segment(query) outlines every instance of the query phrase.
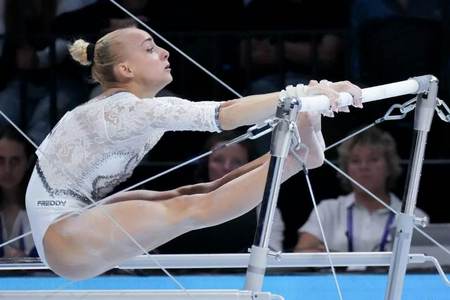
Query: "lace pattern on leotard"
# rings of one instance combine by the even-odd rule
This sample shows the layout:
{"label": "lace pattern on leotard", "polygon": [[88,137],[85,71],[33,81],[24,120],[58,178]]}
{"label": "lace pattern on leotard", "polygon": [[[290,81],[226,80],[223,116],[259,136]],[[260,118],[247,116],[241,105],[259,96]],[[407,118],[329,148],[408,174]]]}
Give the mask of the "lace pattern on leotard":
{"label": "lace pattern on leotard", "polygon": [[140,99],[130,93],[122,92],[103,99],[94,99],[76,108],[65,115],[46,138],[37,151],[39,175],[49,193],[55,197],[64,195],[72,197],[86,204],[91,202],[88,197],[96,201],[102,198],[113,190],[119,184],[131,176],[132,172],[149,150],[153,148],[166,131],[192,130],[213,132],[220,131],[217,121],[216,114],[220,102],[209,101],[199,102],[193,102],[174,97],[168,97]]}

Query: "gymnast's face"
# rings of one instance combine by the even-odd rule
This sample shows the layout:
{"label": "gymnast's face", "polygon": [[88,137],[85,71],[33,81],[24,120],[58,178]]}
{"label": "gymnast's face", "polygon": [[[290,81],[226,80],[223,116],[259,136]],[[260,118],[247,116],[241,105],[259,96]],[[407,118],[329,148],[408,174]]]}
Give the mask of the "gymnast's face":
{"label": "gymnast's face", "polygon": [[0,187],[5,190],[11,190],[18,187],[26,173],[28,161],[24,146],[24,145],[16,141],[6,138],[0,138]]}
{"label": "gymnast's face", "polygon": [[[350,152],[350,158],[348,164],[348,174],[357,181],[372,192],[375,193],[381,193],[386,192],[386,186],[388,173],[387,163],[385,158],[383,149],[378,146],[363,144],[356,144]],[[354,186],[354,190],[358,187]]]}
{"label": "gymnast's face", "polygon": [[243,165],[248,162],[248,153],[246,148],[238,144],[234,144],[225,148],[217,150],[209,156],[208,164],[208,168],[209,180],[214,180],[218,179],[222,177],[231,171]]}
{"label": "gymnast's face", "polygon": [[162,48],[156,45],[151,36],[145,31],[134,28],[128,28],[121,31],[120,39],[121,51],[123,59],[123,63],[119,63],[118,67],[120,74],[130,81],[136,86],[142,97],[152,97],[168,84],[172,81],[170,65],[168,60],[169,56],[169,52]]}

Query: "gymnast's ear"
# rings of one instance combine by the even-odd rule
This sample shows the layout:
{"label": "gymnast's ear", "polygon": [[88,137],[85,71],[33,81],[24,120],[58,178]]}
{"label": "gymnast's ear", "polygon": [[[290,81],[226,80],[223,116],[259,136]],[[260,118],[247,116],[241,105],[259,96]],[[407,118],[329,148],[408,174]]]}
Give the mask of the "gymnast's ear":
{"label": "gymnast's ear", "polygon": [[132,79],[133,77],[134,79],[134,72],[127,62],[121,62],[114,66],[114,70],[116,77],[119,81],[127,81]]}

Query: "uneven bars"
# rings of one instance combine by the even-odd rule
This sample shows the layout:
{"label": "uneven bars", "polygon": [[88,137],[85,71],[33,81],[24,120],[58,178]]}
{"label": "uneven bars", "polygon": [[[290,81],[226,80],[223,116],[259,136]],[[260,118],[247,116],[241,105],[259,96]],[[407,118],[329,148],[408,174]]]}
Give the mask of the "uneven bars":
{"label": "uneven bars", "polygon": [[[376,86],[362,89],[362,103],[369,102],[410,94],[415,94],[419,92],[422,80],[432,77],[428,75],[393,83]],[[329,99],[324,95],[318,96],[300,97],[300,111],[319,111],[328,110],[330,107]],[[339,107],[352,105],[353,101],[352,96],[348,93],[340,93],[338,104]]]}

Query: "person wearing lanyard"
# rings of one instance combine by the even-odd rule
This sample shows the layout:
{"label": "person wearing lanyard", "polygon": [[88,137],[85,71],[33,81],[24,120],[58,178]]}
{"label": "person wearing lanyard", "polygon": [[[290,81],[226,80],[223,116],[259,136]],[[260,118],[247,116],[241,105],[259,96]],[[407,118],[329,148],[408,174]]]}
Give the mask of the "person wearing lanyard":
{"label": "person wearing lanyard", "polygon": [[[330,251],[364,252],[373,251],[388,251],[392,249],[393,239],[392,235],[395,224],[395,214],[364,191],[342,177],[342,187],[351,193],[342,195],[335,199],[330,199],[321,201],[318,208],[325,235]],[[400,211],[401,201],[391,192],[396,180],[401,173],[400,160],[396,150],[395,142],[390,134],[377,128],[373,127],[359,134],[345,142],[338,148],[339,164],[344,171],[395,210]],[[315,212],[312,211],[308,220],[299,230],[299,239],[294,251],[301,252],[310,252],[325,251],[323,239]],[[418,208],[415,213],[419,218],[427,215]]]}

